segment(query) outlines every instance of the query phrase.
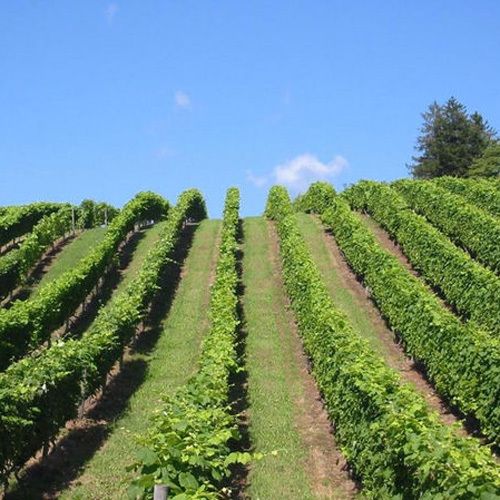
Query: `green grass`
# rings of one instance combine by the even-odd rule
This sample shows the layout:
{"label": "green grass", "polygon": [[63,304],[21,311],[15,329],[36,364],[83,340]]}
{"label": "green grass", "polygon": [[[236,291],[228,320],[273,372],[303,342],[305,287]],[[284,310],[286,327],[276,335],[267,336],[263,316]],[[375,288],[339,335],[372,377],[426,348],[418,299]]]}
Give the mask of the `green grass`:
{"label": "green grass", "polygon": [[[278,271],[272,260],[272,248],[266,220],[262,218],[249,218],[244,220],[244,232],[243,283],[245,287],[244,303],[247,337],[247,356],[250,439],[256,451],[266,453],[265,458],[252,464],[248,490],[253,500],[292,499],[312,499],[306,466],[307,451],[295,426],[296,414],[296,402],[301,396],[302,387],[298,367],[294,362],[293,348],[286,311],[283,293],[275,277]],[[276,456],[271,454],[274,450],[278,452]]]}
{"label": "green grass", "polygon": [[133,473],[125,471],[128,464],[133,463],[135,451],[139,448],[133,435],[144,433],[150,427],[150,419],[159,406],[160,395],[174,390],[185,382],[195,372],[202,339],[209,327],[209,320],[206,313],[209,305],[209,284],[214,267],[214,261],[217,249],[216,240],[220,227],[220,221],[203,221],[195,234],[193,243],[184,266],[184,276],[181,281],[169,314],[163,325],[163,331],[153,352],[149,355],[136,352],[128,359],[124,369],[130,368],[132,377],[144,377],[144,381],[129,399],[125,412],[118,418],[108,430],[109,434],[101,449],[88,461],[83,471],[71,487],[62,494],[62,499],[126,499],[126,490]]}
{"label": "green grass", "polygon": [[299,229],[307,244],[312,255],[314,262],[322,274],[323,280],[329,291],[335,305],[345,313],[350,321],[356,332],[362,337],[369,341],[372,348],[377,352],[383,356],[387,353],[387,348],[377,335],[372,322],[365,308],[349,289],[346,288],[344,283],[336,270],[333,266],[327,245],[324,238],[322,225],[318,220],[307,214],[297,214]]}
{"label": "green grass", "polygon": [[[105,228],[96,228],[85,231],[67,247],[63,250],[35,289],[34,295],[45,285],[51,281],[56,279],[65,272],[77,266],[79,261],[89,254],[92,249],[103,239],[105,232]],[[130,260],[121,274],[120,280],[113,294],[123,292],[139,270],[146,255],[157,240],[165,223],[160,222],[136,234],[137,240],[131,249],[132,254]]]}
{"label": "green grass", "polygon": [[307,214],[298,214],[297,217],[299,229],[307,244],[312,255],[313,260],[323,277],[323,281],[327,287],[334,303],[336,307],[344,312],[348,318],[354,329],[360,336],[368,341],[373,349],[383,357],[387,357],[389,351],[385,343],[380,340],[365,306],[361,302],[345,285],[341,277],[333,265],[327,244],[324,237],[323,228],[320,221]]}
{"label": "green grass", "polygon": [[67,271],[76,267],[80,260],[90,253],[95,246],[103,240],[107,228],[99,228],[90,229],[85,231],[62,250],[35,288],[33,294],[35,296],[42,287],[58,278]]}
{"label": "green grass", "polygon": [[143,231],[144,236],[140,236],[139,242],[133,251],[133,257],[122,274],[121,279],[114,293],[119,293],[125,290],[128,285],[133,279],[140,269],[144,259],[151,248],[158,239],[165,224],[164,222],[160,222]]}

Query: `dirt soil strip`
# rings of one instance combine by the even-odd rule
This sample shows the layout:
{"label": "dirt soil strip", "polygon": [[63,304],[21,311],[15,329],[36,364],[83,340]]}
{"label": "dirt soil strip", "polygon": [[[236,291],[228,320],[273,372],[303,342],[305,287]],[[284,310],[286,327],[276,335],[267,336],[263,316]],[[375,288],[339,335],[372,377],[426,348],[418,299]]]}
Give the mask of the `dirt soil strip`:
{"label": "dirt soil strip", "polygon": [[400,247],[380,225],[368,214],[358,212],[354,212],[370,231],[371,230],[379,244],[385,249],[394,255],[399,261],[410,273],[416,277],[419,277],[419,273],[415,270]]}
{"label": "dirt soil strip", "polygon": [[443,308],[456,315],[458,319],[461,319],[461,315],[454,309],[452,305],[448,303],[440,290],[434,287],[426,281],[425,277],[416,269],[413,266],[406,256],[401,246],[392,239],[388,232],[383,229],[381,225],[368,214],[353,211],[360,220],[373,234],[377,242],[385,249],[395,256],[404,267],[414,276],[420,279],[422,282],[441,304]]}
{"label": "dirt soil strip", "polygon": [[[298,219],[301,232],[305,238],[316,264],[322,274],[324,282],[328,288],[334,302],[348,317],[356,331],[369,342],[375,351],[384,358],[387,364],[398,371],[403,381],[411,384],[425,399],[431,408],[438,411],[444,424],[450,425],[459,421],[446,404],[439,396],[423,375],[419,372],[410,359],[406,357],[400,345],[395,342],[395,335],[389,328],[372,301],[368,292],[358,280],[345,260],[333,236],[329,233],[324,231],[320,221],[316,218],[308,215],[300,215]],[[465,435],[466,431],[462,428],[457,430],[461,435]]]}
{"label": "dirt soil strip", "polygon": [[126,466],[133,462],[138,445],[134,437],[135,433],[142,433],[149,427],[152,414],[157,410],[162,394],[182,384],[196,369],[201,340],[209,325],[206,313],[209,299],[209,284],[213,278],[217,241],[220,225],[219,221],[205,221],[194,234],[194,226],[188,227],[180,249],[174,257],[175,261],[182,264],[189,250],[189,255],[183,267],[173,261],[165,273],[165,284],[157,301],[153,304],[148,321],[136,344],[126,350],[121,369],[116,365],[105,391],[88,404],[83,418],[68,422],[55,447],[46,459],[31,464],[18,488],[5,498],[11,499],[52,499],[56,498],[103,499],[125,499],[128,481],[134,474],[126,471]]}
{"label": "dirt soil strip", "polygon": [[346,499],[355,497],[356,487],[347,475],[344,458],[336,446],[329,421],[318,390],[308,369],[308,365],[292,314],[289,310],[283,287],[279,262],[279,244],[274,229],[264,218],[253,218],[244,220],[244,233],[243,282],[245,289],[243,301],[246,322],[248,386],[250,436],[255,451],[267,454],[262,460],[253,463],[250,471],[248,493],[252,499]]}

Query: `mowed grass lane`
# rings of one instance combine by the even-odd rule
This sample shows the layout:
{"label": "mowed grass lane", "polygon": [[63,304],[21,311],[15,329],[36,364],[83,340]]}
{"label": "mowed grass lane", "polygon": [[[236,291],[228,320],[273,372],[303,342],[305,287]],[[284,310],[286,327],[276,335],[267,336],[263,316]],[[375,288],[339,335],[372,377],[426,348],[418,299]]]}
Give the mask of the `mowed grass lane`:
{"label": "mowed grass lane", "polygon": [[307,214],[297,214],[297,221],[300,232],[307,244],[314,262],[321,273],[325,284],[335,305],[345,313],[357,333],[370,343],[371,347],[382,357],[388,357],[388,348],[386,343],[381,340],[370,316],[367,309],[369,300],[366,294],[356,294],[348,285],[347,281],[356,282],[356,278],[345,264],[331,254],[325,240],[324,231],[320,221]]}
{"label": "mowed grass lane", "polygon": [[161,326],[162,332],[154,349],[151,353],[135,351],[125,360],[124,369],[131,365],[133,377],[134,365],[141,374],[147,364],[143,382],[130,398],[126,410],[110,425],[108,438],[103,445],[88,462],[80,475],[60,497],[64,499],[122,499],[127,497],[126,490],[134,473],[126,471],[126,467],[134,461],[138,446],[133,435],[145,433],[150,425],[150,419],[155,412],[162,394],[172,391],[184,383],[197,369],[197,359],[199,355],[202,340],[209,327],[208,311],[210,292],[210,284],[213,277],[217,247],[217,238],[220,228],[220,221],[204,220],[195,232],[194,239],[182,271],[182,277],[169,313]]}
{"label": "mowed grass lane", "polygon": [[52,263],[47,271],[38,283],[34,285],[33,297],[37,294],[42,287],[58,278],[67,271],[75,268],[82,259],[89,254],[92,249],[101,242],[104,237],[106,232],[106,228],[102,227],[90,229],[85,231],[73,240],[70,244],[66,246]]}
{"label": "mowed grass lane", "polygon": [[[94,439],[95,424],[90,417],[70,423],[70,432],[64,430],[61,434],[61,441],[62,447],[67,449],[63,452],[60,448],[55,452],[51,454],[48,461],[39,463],[34,462],[28,467],[21,483],[14,484],[6,498],[14,500],[28,498],[52,498],[52,494],[59,489],[73,473],[74,469],[78,467],[91,446],[87,444]],[[92,317],[96,314],[99,306],[103,306],[125,287],[134,277],[140,268],[144,259],[149,251],[158,239],[164,223],[160,222],[149,228],[144,229],[135,235],[129,250],[130,254],[123,268],[118,271],[117,280],[112,287],[98,303]],[[71,255],[84,258],[84,246],[80,246],[78,252]],[[79,453],[79,439],[87,441],[81,445],[86,451]],[[77,330],[80,336],[89,324],[87,323]],[[76,449],[76,453],[71,456],[71,449]],[[94,245],[98,243],[94,238]],[[88,233],[94,232],[91,228]]]}
{"label": "mowed grass lane", "polygon": [[334,448],[334,442],[329,430],[326,414],[322,409],[317,390],[307,370],[307,360],[303,354],[292,316],[288,311],[280,274],[277,243],[269,222],[263,218],[244,218],[243,273],[244,296],[243,300],[246,335],[246,365],[248,373],[248,411],[250,440],[254,450],[265,454],[264,459],[253,462],[249,471],[247,494],[255,500],[287,499],[352,498],[355,489],[342,470],[342,459]]}

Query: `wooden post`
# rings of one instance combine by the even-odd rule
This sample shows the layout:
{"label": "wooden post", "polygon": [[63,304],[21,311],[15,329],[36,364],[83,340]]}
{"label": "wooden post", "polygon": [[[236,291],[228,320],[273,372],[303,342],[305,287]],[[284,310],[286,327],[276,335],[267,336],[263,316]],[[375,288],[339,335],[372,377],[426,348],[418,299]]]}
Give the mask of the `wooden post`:
{"label": "wooden post", "polygon": [[156,484],[154,487],[154,500],[167,500],[168,496],[168,486],[166,485],[162,485]]}
{"label": "wooden post", "polygon": [[81,397],[82,401],[78,407],[78,411],[77,415],[80,420],[83,416],[84,414],[85,396],[85,387],[87,375],[87,369],[83,368],[82,376],[82,380],[80,382]]}
{"label": "wooden post", "polygon": [[84,414],[84,401],[82,401],[78,407],[77,416],[78,419],[82,419]]}
{"label": "wooden post", "polygon": [[72,231],[74,236],[76,232],[75,212],[75,210],[73,206],[72,208]]}

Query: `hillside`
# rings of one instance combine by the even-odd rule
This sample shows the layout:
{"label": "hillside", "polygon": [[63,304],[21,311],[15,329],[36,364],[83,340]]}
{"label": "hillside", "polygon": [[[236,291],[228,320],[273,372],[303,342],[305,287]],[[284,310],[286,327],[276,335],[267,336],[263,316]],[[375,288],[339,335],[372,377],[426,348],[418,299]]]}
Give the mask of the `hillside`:
{"label": "hillside", "polygon": [[[443,178],[432,181],[360,182],[339,193],[326,183],[315,183],[293,203],[284,187],[271,188],[264,216],[239,219],[240,194],[236,188],[228,189],[222,221],[207,219],[203,195],[194,189],[183,192],[174,206],[151,192],[134,197],[107,228],[84,233],[54,256],[40,284],[29,297],[6,304],[0,312],[0,435],[1,476],[6,485],[5,498],[151,498],[154,483],[167,484],[170,498],[311,499],[382,498],[500,498],[500,468],[497,455],[500,438],[500,189],[496,182]],[[5,241],[5,256],[15,243]]]}

